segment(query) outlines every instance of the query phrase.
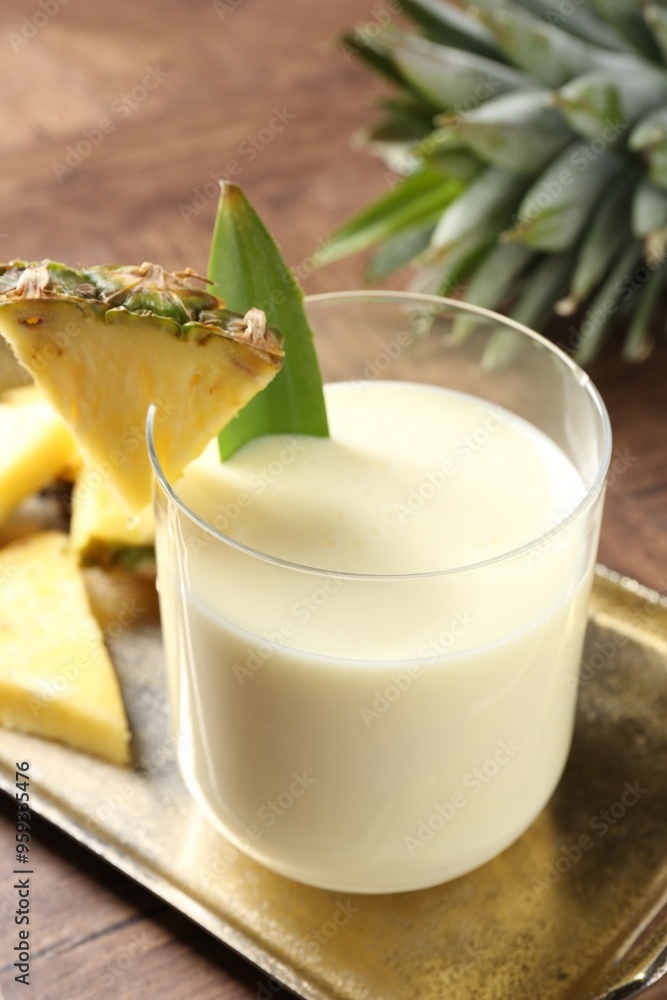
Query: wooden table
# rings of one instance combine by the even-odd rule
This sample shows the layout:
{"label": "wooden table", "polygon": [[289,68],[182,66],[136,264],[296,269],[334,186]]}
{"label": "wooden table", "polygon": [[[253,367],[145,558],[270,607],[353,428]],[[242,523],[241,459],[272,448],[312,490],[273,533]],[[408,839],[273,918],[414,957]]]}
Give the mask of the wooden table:
{"label": "wooden table", "polygon": [[[76,0],[44,0],[1,11],[0,244],[4,258],[51,258],[72,263],[154,260],[174,269],[189,265],[204,272],[215,209],[214,178],[224,174],[237,178],[282,244],[288,263],[301,268],[307,292],[359,286],[361,269],[356,259],[310,274],[308,261],[320,241],[352,211],[388,188],[383,165],[351,147],[351,134],[370,120],[375,84],[332,43],[337,31],[358,22],[374,23],[386,4],[355,0],[315,4],[306,0],[159,0],[100,2]],[[244,962],[44,822],[36,821],[33,857],[36,873],[33,984],[31,992],[14,984],[8,943],[15,925],[0,913],[0,985],[8,1000],[29,995],[39,1000],[145,1000],[156,996],[168,1000],[238,1000],[277,996],[277,987]],[[667,344],[646,365],[632,368],[611,352],[592,372],[609,407],[615,433],[615,471],[609,488],[600,559],[653,587],[667,590]],[[3,796],[0,802],[0,854],[8,859],[13,838],[12,806]],[[667,985],[650,995],[667,998]]]}

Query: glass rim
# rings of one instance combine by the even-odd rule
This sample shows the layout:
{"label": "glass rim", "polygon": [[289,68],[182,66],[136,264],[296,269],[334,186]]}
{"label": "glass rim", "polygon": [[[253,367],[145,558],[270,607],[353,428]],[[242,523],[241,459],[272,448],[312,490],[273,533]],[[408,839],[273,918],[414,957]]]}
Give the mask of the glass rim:
{"label": "glass rim", "polygon": [[178,495],[163,470],[155,448],[154,433],[156,407],[151,402],[146,419],[146,445],[154,476],[166,495],[190,520],[219,541],[247,555],[278,567],[313,575],[360,581],[392,581],[435,578],[471,572],[509,561],[535,550],[562,532],[585,512],[603,489],[611,457],[612,440],[610,419],[602,397],[588,374],[565,352],[542,335],[520,323],[486,308],[441,296],[405,291],[370,289],[319,293],[304,297],[304,303],[359,301],[390,302],[411,301],[434,305],[460,312],[472,313],[519,332],[544,347],[568,369],[583,391],[589,395],[602,422],[604,438],[604,445],[596,476],[577,505],[560,521],[529,541],[492,557],[472,563],[442,569],[403,573],[358,573],[308,565],[284,559],[251,547],[224,533],[193,511]]}

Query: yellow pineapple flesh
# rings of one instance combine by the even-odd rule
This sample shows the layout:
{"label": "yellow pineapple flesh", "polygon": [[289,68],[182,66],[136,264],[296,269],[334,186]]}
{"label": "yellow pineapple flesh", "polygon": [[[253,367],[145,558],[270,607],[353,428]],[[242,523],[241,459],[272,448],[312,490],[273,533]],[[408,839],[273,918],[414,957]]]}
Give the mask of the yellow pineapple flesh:
{"label": "yellow pineapple flesh", "polygon": [[73,548],[84,565],[98,565],[107,568],[117,565],[131,569],[135,572],[154,573],[154,516],[150,504],[140,515],[129,517],[126,508],[118,499],[105,478],[95,469],[85,468],[77,480],[72,495],[72,513],[70,529],[70,537]]}
{"label": "yellow pineapple flesh", "polygon": [[16,262],[0,266],[0,332],[72,431],[88,466],[102,475],[132,512],[140,513],[150,500],[152,475],[145,442],[146,415],[151,403],[155,406],[155,444],[164,472],[173,480],[237,412],[277,374],[283,359],[277,336],[267,329],[264,314],[254,308],[244,318],[226,310],[222,301],[193,286],[193,272],[170,274],[155,266],[93,268],[80,272],[47,261],[39,265]]}
{"label": "yellow pineapple flesh", "polygon": [[127,764],[130,758],[130,736],[119,685],[99,627],[91,611],[83,578],[65,533],[44,532],[11,544],[0,551],[0,725],[56,740],[119,764]]}
{"label": "yellow pineapple flesh", "polygon": [[4,520],[23,499],[43,488],[55,478],[71,470],[78,462],[78,450],[72,434],[60,416],[34,386],[27,386],[6,391],[0,398],[0,494],[0,521]]}

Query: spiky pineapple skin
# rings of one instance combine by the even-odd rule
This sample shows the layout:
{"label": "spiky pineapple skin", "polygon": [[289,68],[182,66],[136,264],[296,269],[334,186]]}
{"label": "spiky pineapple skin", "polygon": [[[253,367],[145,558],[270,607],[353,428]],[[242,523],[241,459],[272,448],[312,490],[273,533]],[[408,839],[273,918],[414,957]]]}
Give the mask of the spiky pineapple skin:
{"label": "spiky pineapple skin", "polygon": [[56,263],[0,265],[0,332],[72,431],[88,465],[105,478],[131,511],[138,513],[150,502],[152,477],[145,444],[145,420],[150,404],[156,406],[155,445],[165,472],[172,479],[244,405],[276,375],[283,358],[277,335],[263,328],[258,316],[241,317],[226,310],[222,301],[191,285],[191,272],[171,275],[154,266],[93,268],[78,271]]}

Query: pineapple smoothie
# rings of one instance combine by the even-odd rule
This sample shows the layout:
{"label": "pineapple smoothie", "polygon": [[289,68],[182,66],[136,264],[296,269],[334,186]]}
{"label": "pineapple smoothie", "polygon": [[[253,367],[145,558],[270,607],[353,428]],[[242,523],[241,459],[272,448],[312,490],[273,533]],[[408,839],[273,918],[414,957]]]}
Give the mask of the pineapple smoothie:
{"label": "pineapple smoothie", "polygon": [[[214,442],[186,471],[173,490],[195,519],[165,494],[157,496],[159,582],[171,694],[185,781],[221,831],[243,850],[278,872],[311,884],[341,891],[380,892],[425,887],[459,875],[494,857],[522,833],[548,800],[562,772],[570,742],[580,656],[597,539],[597,524],[567,517],[587,494],[583,481],[567,457],[545,434],[508,411],[465,393],[406,382],[333,383],[325,388],[331,438],[272,436],[255,440],[222,464]],[[229,541],[214,536],[197,519],[218,529]]]}

